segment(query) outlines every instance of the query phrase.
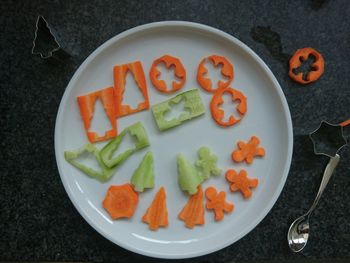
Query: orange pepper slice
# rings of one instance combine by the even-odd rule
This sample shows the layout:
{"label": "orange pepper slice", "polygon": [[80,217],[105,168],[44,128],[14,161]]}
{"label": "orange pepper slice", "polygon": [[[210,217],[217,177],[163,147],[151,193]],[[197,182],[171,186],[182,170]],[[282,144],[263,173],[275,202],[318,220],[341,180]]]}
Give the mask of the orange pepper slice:
{"label": "orange pepper slice", "polygon": [[[117,135],[117,131],[115,115],[115,108],[114,89],[110,87],[85,95],[76,97],[79,107],[81,116],[83,120],[84,126],[88,139],[92,143],[109,139],[114,137]],[[111,124],[112,129],[105,132],[106,135],[100,136],[95,132],[89,131],[91,123],[92,118],[94,114],[94,109],[96,101],[99,97],[103,105],[104,109]]]}
{"label": "orange pepper slice", "polygon": [[[291,58],[289,62],[289,70],[288,75],[295,81],[301,84],[307,84],[315,81],[319,79],[324,72],[324,59],[322,55],[314,49],[309,47],[306,48],[298,49]],[[306,80],[303,79],[303,74],[304,73],[300,72],[297,74],[294,73],[293,70],[301,66],[303,61],[307,60],[310,55],[312,55],[316,58],[314,62],[311,66],[312,70],[306,74]]]}
{"label": "orange pepper slice", "polygon": [[[119,117],[135,113],[149,108],[149,99],[147,90],[147,86],[143,69],[142,65],[140,61],[130,63],[121,65],[114,66],[114,86],[115,90],[116,110],[116,117]],[[140,102],[136,108],[132,108],[128,105],[123,104],[123,96],[125,89],[125,79],[128,72],[132,73],[138,87],[144,98],[144,100]]]}
{"label": "orange pepper slice", "polygon": [[[169,55],[165,55],[155,60],[152,65],[150,71],[150,79],[154,87],[161,92],[166,93],[173,93],[177,91],[183,87],[185,83],[186,79],[186,71],[183,65],[179,59],[175,57]],[[172,89],[168,89],[168,88],[164,80],[159,79],[161,72],[157,69],[157,65],[161,63],[164,63],[167,69],[168,68],[174,67],[174,73],[176,77],[180,78],[180,82],[174,81],[172,83]]]}
{"label": "orange pepper slice", "polygon": [[[244,116],[247,110],[247,99],[242,92],[239,91],[235,89],[228,87],[224,88],[221,88],[217,90],[214,94],[210,103],[210,106],[211,114],[216,123],[219,125],[228,127],[233,125],[240,121]],[[225,92],[230,94],[232,98],[232,102],[239,101],[239,103],[236,108],[237,112],[243,117],[236,119],[232,114],[227,121],[223,121],[224,116],[225,114],[223,109],[219,108],[220,105],[223,104],[223,95]]]}
{"label": "orange pepper slice", "polygon": [[[229,61],[229,60],[222,56],[216,55],[212,55],[204,59],[203,58],[198,67],[197,76],[197,80],[201,87],[205,90],[209,92],[214,92],[218,89],[220,88],[224,88],[228,87],[231,83],[234,77],[234,70],[233,66]],[[213,84],[210,78],[205,77],[206,73],[207,75],[208,70],[205,66],[205,64],[207,60],[211,61],[215,67],[222,65],[221,72],[222,75],[228,78],[228,80],[224,81],[220,80],[217,84],[217,87],[213,87]]]}

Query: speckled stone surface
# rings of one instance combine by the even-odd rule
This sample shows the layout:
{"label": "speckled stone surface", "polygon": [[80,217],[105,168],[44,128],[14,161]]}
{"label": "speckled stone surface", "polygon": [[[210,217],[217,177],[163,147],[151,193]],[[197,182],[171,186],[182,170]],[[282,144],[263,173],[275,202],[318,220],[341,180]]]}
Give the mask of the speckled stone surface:
{"label": "speckled stone surface", "polygon": [[[240,39],[255,51],[269,66],[282,86],[290,107],[294,128],[294,150],[291,170],[282,194],[268,216],[252,231],[238,242],[216,253],[183,262],[232,262],[250,260],[269,260],[350,258],[350,149],[345,147],[341,152],[342,160],[311,220],[312,236],[307,248],[301,254],[292,254],[287,247],[286,234],[290,223],[310,206],[318,187],[327,158],[313,156],[307,134],[316,128],[322,119],[335,123],[350,118],[350,4],[348,0],[318,1],[305,0],[295,1],[229,1],[212,0],[200,1],[96,1],[14,1],[2,0],[0,6],[0,90],[1,120],[0,183],[0,260],[80,261],[159,262],[163,261],[140,256],[125,250],[108,241],[89,226],[74,208],[66,193],[60,180],[55,161],[53,141],[55,119],[61,97],[69,80],[82,61],[96,48],[108,39],[129,28],[146,23],[163,20],[186,20],[206,24],[220,29]],[[299,47],[313,46],[324,55],[326,62],[326,72],[318,82],[308,86],[300,86],[292,82],[286,74],[288,57]],[[36,17],[42,13],[54,29],[63,48],[73,56],[66,63],[52,64],[30,54]]]}

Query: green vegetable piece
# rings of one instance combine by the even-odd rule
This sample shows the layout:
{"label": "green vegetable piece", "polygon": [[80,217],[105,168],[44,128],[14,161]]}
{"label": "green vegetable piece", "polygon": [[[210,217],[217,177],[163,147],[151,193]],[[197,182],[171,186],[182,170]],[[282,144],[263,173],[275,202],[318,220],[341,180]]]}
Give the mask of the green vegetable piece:
{"label": "green vegetable piece", "polygon": [[[179,125],[183,122],[191,119],[201,115],[205,113],[205,108],[197,89],[193,89],[188,91],[183,92],[170,99],[160,103],[152,106],[152,111],[158,127],[161,132],[168,129]],[[184,99],[184,111],[176,118],[169,120],[165,120],[165,113],[171,111],[173,106],[181,102]]]}
{"label": "green vegetable piece", "polygon": [[191,195],[195,194],[198,190],[198,186],[202,183],[203,179],[199,174],[195,167],[188,161],[187,161],[181,153],[177,157],[178,178],[178,182],[181,189],[181,190],[186,191]]}
{"label": "green vegetable piece", "polygon": [[202,180],[208,179],[211,175],[218,176],[220,175],[222,171],[217,166],[217,161],[218,159],[216,155],[211,153],[210,149],[206,147],[201,147],[198,151],[198,159],[195,164],[199,169],[200,176],[204,179]]}
{"label": "green vegetable piece", "polygon": [[134,190],[138,192],[143,192],[145,188],[153,188],[154,186],[154,168],[153,155],[151,151],[149,151],[144,155],[143,159],[137,169],[135,170],[131,179],[131,183],[134,187]]}
{"label": "green vegetable piece", "polygon": [[[140,122],[138,122],[126,128],[116,137],[103,147],[100,153],[102,160],[107,167],[111,168],[118,165],[122,163],[131,155],[136,151],[148,146],[149,146],[149,142],[147,134],[144,128]],[[118,148],[122,140],[128,131],[132,137],[133,135],[135,139],[135,144],[134,148],[128,149],[113,158],[112,157],[114,153]]]}
{"label": "green vegetable piece", "polygon": [[[101,159],[99,152],[99,151],[94,145],[90,144],[86,144],[86,145],[74,151],[65,151],[64,154],[65,160],[78,169],[87,175],[100,181],[103,182],[107,181],[113,174],[115,170],[116,169],[111,169],[106,166]],[[93,154],[97,161],[101,169],[101,172],[97,171],[96,170],[78,162],[76,158],[86,152]]]}

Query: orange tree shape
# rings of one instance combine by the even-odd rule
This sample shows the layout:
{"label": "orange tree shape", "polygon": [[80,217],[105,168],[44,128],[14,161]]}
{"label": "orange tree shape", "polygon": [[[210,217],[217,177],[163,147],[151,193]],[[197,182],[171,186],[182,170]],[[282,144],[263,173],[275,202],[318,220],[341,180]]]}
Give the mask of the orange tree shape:
{"label": "orange tree shape", "polygon": [[254,157],[258,156],[263,157],[261,156],[265,156],[265,149],[257,146],[260,144],[260,140],[256,136],[252,136],[249,142],[247,143],[240,141],[237,143],[238,149],[232,152],[232,160],[236,162],[240,162],[244,161],[248,164],[252,163]]}
{"label": "orange tree shape", "polygon": [[218,221],[222,220],[224,217],[224,213],[229,213],[233,211],[234,207],[234,205],[225,201],[226,195],[227,194],[223,191],[217,193],[216,189],[213,187],[208,187],[205,192],[205,195],[207,199],[206,208],[213,211],[215,215],[215,220]]}
{"label": "orange tree shape", "polygon": [[238,174],[235,170],[231,169],[227,171],[225,176],[227,181],[232,184],[230,186],[230,190],[233,192],[240,191],[242,194],[244,198],[249,198],[252,194],[251,188],[253,188],[257,187],[258,183],[258,179],[255,178],[251,179],[247,177],[247,173],[245,170],[241,170]]}

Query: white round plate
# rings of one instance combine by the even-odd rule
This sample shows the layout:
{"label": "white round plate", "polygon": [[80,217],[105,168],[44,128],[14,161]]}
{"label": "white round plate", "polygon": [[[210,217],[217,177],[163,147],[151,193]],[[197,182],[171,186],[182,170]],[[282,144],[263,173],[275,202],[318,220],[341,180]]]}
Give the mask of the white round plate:
{"label": "white round plate", "polygon": [[[72,202],[87,222],[101,234],[119,246],[140,254],[162,258],[185,258],[198,256],[219,250],[237,241],[249,232],[265,217],[276,201],[283,187],[288,174],[292,155],[293,141],[291,117],[285,97],[275,77],[263,61],[250,49],[240,41],[224,32],[204,25],[187,22],[172,21],[147,24],[126,31],[109,40],[98,48],[86,59],[73,76],[63,96],[58,113],[55,130],[55,152],[60,175],[65,188]],[[114,65],[128,63],[138,60],[142,62],[146,77],[151,106],[175,95],[159,94],[151,84],[148,75],[153,60],[165,54],[170,54],[180,58],[187,71],[187,80],[184,88],[177,93],[194,88],[198,88],[206,109],[205,115],[187,122],[175,128],[159,133],[150,109],[118,119],[118,131],[139,120],[143,123],[150,139],[151,146],[132,155],[118,170],[111,180],[105,183],[101,183],[86,176],[64,160],[64,151],[78,148],[88,142],[79,113],[76,97],[114,84],[112,70]],[[253,192],[253,196],[248,200],[243,199],[240,193],[231,193],[223,172],[220,177],[210,179],[203,183],[204,188],[210,185],[227,192],[227,200],[235,204],[234,212],[226,215],[220,223],[214,221],[212,212],[205,211],[205,225],[189,229],[176,217],[189,198],[179,189],[177,181],[176,154],[183,153],[192,163],[197,159],[196,150],[202,146],[208,146],[219,158],[219,166],[225,171],[230,168],[247,170],[249,177],[259,178],[259,185]],[[196,82],[197,67],[201,59],[212,54],[223,55],[234,64],[235,76],[231,86],[243,92],[248,99],[248,112],[239,124],[228,128],[219,127],[211,118],[209,103],[212,95],[203,91]],[[153,151],[155,162],[155,187],[140,194],[139,203],[132,220],[112,220],[102,206],[102,201],[109,186],[115,184],[123,184],[128,182],[145,153],[149,149]],[[169,226],[155,232],[149,230],[147,224],[142,223],[141,218],[160,186],[166,187],[169,218]],[[256,158],[251,165],[233,163],[230,157],[238,140],[248,141],[252,135],[257,135],[266,151],[265,158]],[[137,102],[139,94],[127,91],[125,96],[131,104]],[[228,115],[230,104],[226,102],[225,108]],[[99,125],[99,115],[96,119],[95,128]]]}

